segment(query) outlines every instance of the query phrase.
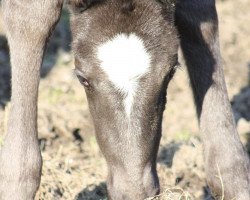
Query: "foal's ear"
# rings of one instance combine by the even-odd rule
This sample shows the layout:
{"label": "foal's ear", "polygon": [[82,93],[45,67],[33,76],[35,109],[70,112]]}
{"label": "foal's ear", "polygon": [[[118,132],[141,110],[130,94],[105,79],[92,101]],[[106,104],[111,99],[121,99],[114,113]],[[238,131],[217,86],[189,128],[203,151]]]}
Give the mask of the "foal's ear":
{"label": "foal's ear", "polygon": [[74,13],[81,13],[90,7],[97,3],[104,1],[105,0],[68,0],[68,3],[70,11]]}

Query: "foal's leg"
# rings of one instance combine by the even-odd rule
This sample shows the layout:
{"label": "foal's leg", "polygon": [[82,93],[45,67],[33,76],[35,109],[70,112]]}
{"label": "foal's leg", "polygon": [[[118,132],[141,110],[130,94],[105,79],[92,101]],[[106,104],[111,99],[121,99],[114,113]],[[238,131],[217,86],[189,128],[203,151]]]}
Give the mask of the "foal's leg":
{"label": "foal's leg", "polygon": [[4,21],[10,48],[12,69],[12,85],[11,110],[8,124],[7,135],[5,139],[4,144],[0,154],[0,200],[14,200],[19,199],[28,200],[33,199],[39,186],[40,180],[42,161],[37,138],[37,100],[40,71],[43,55],[47,40],[49,36],[60,16],[63,0],[4,0],[2,5],[3,7]]}
{"label": "foal's leg", "polygon": [[178,28],[181,40],[181,45],[188,69],[190,77],[197,108],[202,136],[204,143],[205,165],[208,183],[215,197],[220,198],[224,197],[225,200],[233,199],[242,200],[250,199],[249,159],[244,150],[236,130],[232,114],[225,84],[219,48],[218,27],[218,22],[214,0],[178,0],[176,10],[176,24]]}

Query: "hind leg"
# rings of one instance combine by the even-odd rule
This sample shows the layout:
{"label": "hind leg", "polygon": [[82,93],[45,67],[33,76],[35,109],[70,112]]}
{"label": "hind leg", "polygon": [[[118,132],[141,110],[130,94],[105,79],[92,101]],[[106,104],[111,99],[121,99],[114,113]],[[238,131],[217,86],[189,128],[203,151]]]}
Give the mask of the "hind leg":
{"label": "hind leg", "polygon": [[37,100],[40,71],[43,55],[47,40],[49,36],[60,16],[63,0],[42,0],[44,1],[25,0],[21,1],[17,0],[4,0],[2,3],[5,27],[10,48],[12,71],[12,86],[11,109],[8,123],[7,134],[2,148],[0,154],[0,199],[3,200],[28,200],[33,199],[39,186],[40,180],[42,161],[37,138]]}
{"label": "hind leg", "polygon": [[197,109],[204,146],[205,166],[207,177],[207,181],[215,197],[219,199],[231,200],[232,199],[243,200],[250,199],[250,194],[249,159],[239,139],[235,126],[226,89],[220,54],[218,32],[218,22],[214,0],[191,0],[187,1],[183,0],[179,0],[176,9],[176,24],[178,28],[181,39],[181,45],[188,69]]}

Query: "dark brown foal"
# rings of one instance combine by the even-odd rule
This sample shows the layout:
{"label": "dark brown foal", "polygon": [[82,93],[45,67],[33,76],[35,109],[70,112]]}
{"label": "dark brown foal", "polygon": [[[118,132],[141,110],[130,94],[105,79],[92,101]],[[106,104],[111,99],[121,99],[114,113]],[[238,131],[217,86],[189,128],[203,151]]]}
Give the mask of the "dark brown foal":
{"label": "dark brown foal", "polygon": [[[174,1],[162,0],[69,0],[71,15],[71,23],[73,38],[73,49],[75,56],[76,74],[86,91],[99,145],[107,162],[108,168],[108,176],[107,183],[109,198],[113,200],[139,200],[159,193],[159,184],[156,168],[156,160],[161,134],[162,115],[166,101],[166,90],[169,82],[173,76],[176,68],[179,43],[186,61],[196,104],[204,147],[207,180],[215,198],[229,200],[233,199],[242,200],[250,200],[250,177],[249,160],[240,141],[235,127],[225,84],[220,54],[218,32],[218,22],[214,0],[178,0]],[[63,0],[3,0],[4,21],[10,48],[12,68],[12,88],[11,109],[6,139],[0,153],[0,200],[26,200],[33,199],[40,183],[42,161],[37,139],[37,97],[39,81],[40,69],[46,43],[60,16]]]}

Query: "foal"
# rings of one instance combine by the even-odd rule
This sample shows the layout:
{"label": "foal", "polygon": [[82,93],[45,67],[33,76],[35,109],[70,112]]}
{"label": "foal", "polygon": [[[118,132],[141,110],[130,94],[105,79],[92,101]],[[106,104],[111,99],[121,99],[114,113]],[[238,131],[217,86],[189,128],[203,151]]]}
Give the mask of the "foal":
{"label": "foal", "polygon": [[[73,38],[73,49],[75,56],[76,74],[86,91],[90,109],[95,127],[97,140],[108,165],[108,175],[107,184],[109,197],[113,200],[139,200],[159,193],[159,183],[156,170],[156,160],[161,134],[161,127],[162,115],[166,101],[166,88],[176,69],[179,40],[187,65],[194,94],[204,146],[204,150],[207,178],[208,183],[215,197],[219,199],[223,196],[227,200],[233,199],[242,200],[250,200],[249,187],[249,160],[241,144],[235,128],[226,89],[220,57],[218,37],[218,23],[214,0],[177,0],[174,5],[165,0],[70,0],[71,22]],[[27,0],[4,0],[3,7],[5,24],[11,52],[12,74],[12,105],[6,139],[0,155],[0,199],[33,199],[40,183],[41,167],[41,157],[37,140],[37,96],[39,80],[39,73],[46,42],[60,16],[62,0],[45,0],[41,1]],[[220,172],[223,185],[216,177]]]}

